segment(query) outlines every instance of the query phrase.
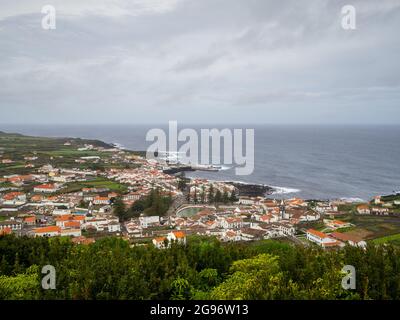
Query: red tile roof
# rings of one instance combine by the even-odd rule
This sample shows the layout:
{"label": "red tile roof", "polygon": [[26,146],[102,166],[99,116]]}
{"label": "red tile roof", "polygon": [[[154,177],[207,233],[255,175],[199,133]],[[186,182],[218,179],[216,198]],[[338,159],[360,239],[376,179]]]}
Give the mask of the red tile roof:
{"label": "red tile roof", "polygon": [[176,238],[185,238],[186,236],[186,234],[182,231],[174,231],[173,234],[174,234]]}
{"label": "red tile roof", "polygon": [[312,229],[309,229],[308,228],[307,233],[309,233],[318,237],[322,239],[328,238],[328,235],[322,232]]}
{"label": "red tile roof", "polygon": [[34,232],[37,233],[45,233],[56,232],[60,232],[61,230],[61,228],[57,226],[46,226],[48,227],[43,227],[34,229]]}

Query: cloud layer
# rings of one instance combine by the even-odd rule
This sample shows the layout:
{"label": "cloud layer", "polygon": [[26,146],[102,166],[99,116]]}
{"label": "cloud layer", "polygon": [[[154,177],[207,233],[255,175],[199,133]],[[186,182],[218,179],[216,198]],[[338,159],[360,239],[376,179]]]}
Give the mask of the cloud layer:
{"label": "cloud layer", "polygon": [[[289,123],[400,123],[400,38],[397,33],[400,28],[400,4],[397,0],[389,1],[361,0],[352,2],[357,11],[357,30],[344,30],[341,26],[341,7],[349,3],[344,1],[312,0],[308,1],[226,0],[125,0],[55,1],[25,0],[17,3],[13,0],[2,0],[0,4],[0,106],[2,123],[144,123],[177,120],[182,122]],[[57,30],[43,30],[41,26],[41,8],[49,3],[57,9]]]}

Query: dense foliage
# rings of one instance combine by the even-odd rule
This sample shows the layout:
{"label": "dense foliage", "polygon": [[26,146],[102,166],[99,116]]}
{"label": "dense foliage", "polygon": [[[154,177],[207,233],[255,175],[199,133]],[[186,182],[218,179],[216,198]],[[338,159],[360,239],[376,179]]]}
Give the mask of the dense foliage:
{"label": "dense foliage", "polygon": [[[250,244],[223,244],[212,238],[190,237],[186,246],[174,245],[170,249],[159,250],[151,246],[143,246],[131,247],[128,242],[118,238],[105,238],[91,245],[73,245],[68,238],[29,238],[9,236],[2,236],[0,240],[0,299],[400,299],[400,250],[389,246],[372,246],[365,250],[349,247],[339,251],[324,251],[320,249],[299,247],[274,241],[266,241]],[[357,272],[357,290],[343,290],[341,284],[342,275],[341,270],[344,265],[354,265]],[[55,290],[42,290],[41,285],[41,268],[47,264],[55,266],[57,286]]]}
{"label": "dense foliage", "polygon": [[172,197],[169,195],[165,195],[161,193],[160,189],[156,188],[151,190],[150,194],[134,202],[134,203],[130,208],[126,208],[120,197],[114,200],[114,214],[118,217],[121,222],[126,221],[132,218],[136,218],[143,214],[146,216],[156,216],[154,215],[164,216],[168,210],[172,203]]}

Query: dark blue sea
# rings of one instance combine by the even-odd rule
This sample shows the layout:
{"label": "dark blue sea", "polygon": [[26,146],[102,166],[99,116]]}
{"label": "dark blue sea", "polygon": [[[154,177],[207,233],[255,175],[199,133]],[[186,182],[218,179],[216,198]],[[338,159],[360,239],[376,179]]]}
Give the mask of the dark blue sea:
{"label": "dark blue sea", "polygon": [[[243,181],[243,182],[264,184],[276,187],[280,196],[289,197],[299,196],[308,199],[325,199],[348,198],[369,199],[375,195],[387,194],[400,190],[400,126],[304,126],[282,125],[240,125],[222,126],[196,125],[194,129],[205,128],[255,128],[255,170],[250,176],[236,176],[233,167],[226,166],[219,172],[192,172],[188,176],[204,177],[215,180]],[[129,149],[136,150],[146,150],[151,143],[145,141],[146,132],[151,128],[164,128],[168,126],[132,125],[1,125],[0,130],[40,136],[52,136],[93,138],[112,143],[118,143]],[[194,127],[189,125],[180,125],[179,129]]]}

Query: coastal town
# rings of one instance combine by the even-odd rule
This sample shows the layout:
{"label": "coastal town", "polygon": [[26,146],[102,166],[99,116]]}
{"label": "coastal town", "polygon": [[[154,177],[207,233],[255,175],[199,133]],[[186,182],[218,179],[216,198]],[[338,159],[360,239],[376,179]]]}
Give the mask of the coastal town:
{"label": "coastal town", "polygon": [[[364,216],[399,220],[400,195],[377,196],[367,203],[350,202],[345,200],[307,200],[299,198],[275,199],[273,194],[250,194],[233,183],[212,181],[205,179],[188,179],[182,173],[173,174],[168,171],[164,162],[151,159],[111,145],[90,144],[66,139],[62,144],[63,151],[55,151],[50,155],[36,149],[19,151],[16,158],[4,148],[0,152],[0,161],[3,174],[0,178],[0,235],[14,234],[18,236],[41,237],[70,237],[75,244],[90,244],[103,237],[116,236],[127,240],[132,245],[153,245],[161,250],[175,242],[185,244],[191,236],[212,236],[223,242],[234,242],[276,239],[306,246],[315,245],[325,248],[339,248],[348,245],[365,248],[374,235],[359,226]],[[13,172],[13,168],[18,168],[19,173]]]}

